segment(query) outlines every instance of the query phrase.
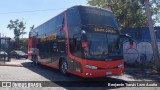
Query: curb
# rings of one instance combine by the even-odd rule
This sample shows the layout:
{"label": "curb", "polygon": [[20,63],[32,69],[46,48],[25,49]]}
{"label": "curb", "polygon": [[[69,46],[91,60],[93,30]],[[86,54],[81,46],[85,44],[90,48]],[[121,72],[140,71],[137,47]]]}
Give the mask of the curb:
{"label": "curb", "polygon": [[20,63],[21,64],[11,64],[3,63],[5,64],[0,63],[0,66],[9,66],[22,67],[26,67],[35,66],[31,64],[27,65],[24,65]]}
{"label": "curb", "polygon": [[19,67],[23,67],[23,65],[19,64],[0,64],[0,66],[14,66]]}

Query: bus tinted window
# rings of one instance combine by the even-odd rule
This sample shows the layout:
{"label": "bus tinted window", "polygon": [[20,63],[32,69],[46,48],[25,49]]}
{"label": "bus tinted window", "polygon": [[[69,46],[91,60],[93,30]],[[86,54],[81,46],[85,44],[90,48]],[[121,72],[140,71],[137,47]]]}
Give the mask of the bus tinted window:
{"label": "bus tinted window", "polygon": [[43,24],[36,28],[36,29],[38,33],[38,37],[42,37],[46,35],[50,35],[57,32],[61,27],[62,29],[64,22],[63,24],[64,20],[63,22],[64,18],[64,14],[63,13],[59,15],[54,18],[53,18],[47,22]]}
{"label": "bus tinted window", "polygon": [[78,8],[74,7],[75,8],[71,8],[67,10],[67,17],[68,27],[69,31],[68,29],[69,33],[69,37],[72,38],[73,38],[73,35],[77,33],[80,33],[80,24],[81,26],[80,22],[80,18]]}
{"label": "bus tinted window", "polygon": [[80,7],[81,24],[82,23],[84,25],[93,25],[101,27],[107,26],[111,26],[117,29],[118,29],[118,25],[116,21],[115,20],[113,13],[106,10],[101,9],[97,8],[92,8],[94,7],[90,8],[92,7]]}
{"label": "bus tinted window", "polygon": [[81,50],[80,46],[82,46],[80,44],[81,40],[80,36],[78,37],[75,36],[80,35],[81,29],[81,23],[79,13],[78,7],[73,7],[75,8],[71,8],[67,10],[67,15],[68,29],[69,37],[70,47],[72,47],[74,48],[70,48],[71,53],[76,56],[81,57]]}
{"label": "bus tinted window", "polygon": [[108,48],[110,53],[117,53],[119,49],[118,42],[119,36],[117,35],[109,34],[107,35],[108,41]]}
{"label": "bus tinted window", "polygon": [[56,25],[56,30],[58,30],[63,26],[64,22],[64,15],[62,14],[58,15],[56,18],[56,22],[55,27]]}
{"label": "bus tinted window", "polygon": [[51,19],[49,22],[49,28],[48,28],[50,33],[55,33],[55,19]]}

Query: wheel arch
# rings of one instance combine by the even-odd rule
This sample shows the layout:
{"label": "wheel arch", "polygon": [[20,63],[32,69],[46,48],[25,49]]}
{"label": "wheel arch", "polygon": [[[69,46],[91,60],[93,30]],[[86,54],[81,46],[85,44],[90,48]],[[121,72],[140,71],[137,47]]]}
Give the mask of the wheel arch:
{"label": "wheel arch", "polygon": [[60,69],[60,65],[62,61],[62,60],[66,60],[65,56],[61,56],[59,59],[59,63],[58,64]]}

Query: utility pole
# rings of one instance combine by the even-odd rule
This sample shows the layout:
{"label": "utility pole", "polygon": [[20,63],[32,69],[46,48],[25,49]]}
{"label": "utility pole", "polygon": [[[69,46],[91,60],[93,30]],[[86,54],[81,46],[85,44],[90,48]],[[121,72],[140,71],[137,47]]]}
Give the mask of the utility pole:
{"label": "utility pole", "polygon": [[145,2],[146,13],[148,21],[149,29],[151,38],[151,42],[153,50],[153,56],[154,54],[153,58],[154,62],[159,70],[160,70],[160,60],[158,48],[157,43],[156,36],[153,24],[151,12],[149,4],[149,0],[145,0],[144,4]]}

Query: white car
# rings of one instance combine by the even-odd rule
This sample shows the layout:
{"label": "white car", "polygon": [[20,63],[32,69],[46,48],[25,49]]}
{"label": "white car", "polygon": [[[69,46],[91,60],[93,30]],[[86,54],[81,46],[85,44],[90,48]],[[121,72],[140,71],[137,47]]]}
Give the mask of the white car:
{"label": "white car", "polygon": [[5,51],[1,50],[0,51],[0,55],[8,55]]}

